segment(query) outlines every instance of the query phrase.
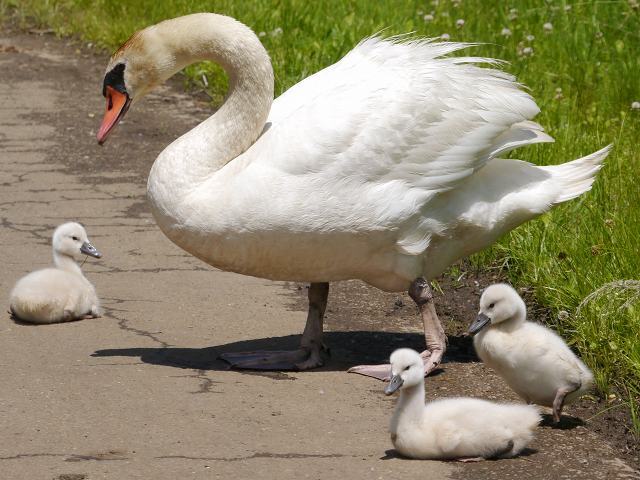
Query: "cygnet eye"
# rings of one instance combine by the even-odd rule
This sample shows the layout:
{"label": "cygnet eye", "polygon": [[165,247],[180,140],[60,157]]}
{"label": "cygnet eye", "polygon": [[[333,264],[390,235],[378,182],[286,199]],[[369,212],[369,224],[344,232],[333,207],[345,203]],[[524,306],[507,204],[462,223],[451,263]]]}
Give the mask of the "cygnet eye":
{"label": "cygnet eye", "polygon": [[79,238],[76,236],[72,236],[72,240],[77,241],[79,241]]}
{"label": "cygnet eye", "polygon": [[491,303],[489,306],[489,308],[493,308],[495,305],[495,303]]}
{"label": "cygnet eye", "polygon": [[406,366],[404,370],[405,371],[409,370],[410,368],[410,366]]}

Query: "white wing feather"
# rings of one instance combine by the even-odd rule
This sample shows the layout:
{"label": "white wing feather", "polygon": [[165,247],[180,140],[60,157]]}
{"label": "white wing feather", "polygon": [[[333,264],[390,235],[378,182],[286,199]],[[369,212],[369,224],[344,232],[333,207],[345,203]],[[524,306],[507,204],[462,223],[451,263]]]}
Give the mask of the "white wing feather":
{"label": "white wing feather", "polygon": [[[427,194],[423,201],[435,193],[449,190],[497,155],[522,145],[552,141],[539,125],[529,120],[540,111],[533,99],[521,89],[512,76],[498,70],[478,67],[474,63],[496,64],[495,60],[472,57],[445,57],[451,53],[470,45],[459,43],[436,43],[427,39],[408,41],[369,38],[362,42],[340,61],[295,85],[275,101],[269,118],[270,132],[261,139],[262,148],[271,147],[272,151],[287,152],[285,156],[265,155],[264,159],[274,167],[289,175],[313,174],[329,181],[354,182],[371,186],[401,181],[410,189],[418,188]],[[304,139],[300,144],[291,141],[297,138]]]}

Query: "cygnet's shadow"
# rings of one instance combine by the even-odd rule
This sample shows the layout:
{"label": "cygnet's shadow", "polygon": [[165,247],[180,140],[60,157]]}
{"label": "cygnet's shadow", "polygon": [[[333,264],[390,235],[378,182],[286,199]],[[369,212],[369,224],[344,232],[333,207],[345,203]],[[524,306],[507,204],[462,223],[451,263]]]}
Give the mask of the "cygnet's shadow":
{"label": "cygnet's shadow", "polygon": [[43,327],[59,325],[61,324],[78,322],[87,319],[85,318],[77,318],[68,320],[46,323],[27,321],[20,318],[14,313],[10,310],[7,313],[9,314],[9,318],[14,324],[18,326],[31,327]]}
{"label": "cygnet's shadow", "polygon": [[[494,457],[485,459],[480,461],[501,461],[513,459],[517,459],[519,457],[527,457],[536,453],[538,453],[538,450],[532,448],[526,447],[518,455],[514,457],[502,458]],[[380,457],[380,460],[390,460],[394,459],[409,460],[415,460],[422,461],[422,460],[406,457],[400,454],[397,450],[393,449],[385,450],[385,455],[382,457]],[[449,460],[444,460],[447,461],[456,462],[459,460],[453,459]]]}
{"label": "cygnet's shadow", "polygon": [[[273,337],[236,342],[215,346],[200,348],[172,347],[146,348],[115,348],[99,350],[93,353],[92,357],[138,357],[145,363],[189,369],[224,371],[231,369],[229,364],[218,358],[222,353],[263,350],[291,350],[299,347],[300,335],[289,335],[280,337]],[[423,335],[416,333],[354,331],[352,332],[325,332],[323,339],[330,349],[330,356],[325,362],[325,366],[311,371],[343,371],[355,365],[388,363],[389,356],[395,349],[406,347],[421,351],[425,347]],[[467,362],[476,360],[470,339],[462,337],[450,337],[445,361]]]}

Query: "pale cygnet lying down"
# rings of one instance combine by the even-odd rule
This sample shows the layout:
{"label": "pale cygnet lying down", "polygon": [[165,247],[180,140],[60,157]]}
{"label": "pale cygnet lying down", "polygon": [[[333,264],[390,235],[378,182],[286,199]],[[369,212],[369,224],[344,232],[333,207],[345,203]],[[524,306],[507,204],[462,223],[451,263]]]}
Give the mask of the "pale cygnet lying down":
{"label": "pale cygnet lying down", "polygon": [[83,254],[98,258],[102,256],[88,240],[85,229],[78,223],[70,222],[61,225],[55,230],[52,243],[54,267],[32,272],[19,280],[10,295],[10,309],[15,318],[21,321],[42,324],[68,321],[91,317],[98,317],[101,311],[94,287],[84,276],[75,259]]}
{"label": "pale cygnet lying down", "polygon": [[503,377],[510,387],[527,402],[552,407],[554,421],[559,423],[563,405],[572,402],[588,391],[594,381],[592,373],[555,332],[541,325],[526,321],[526,307],[523,300],[511,286],[504,284],[496,284],[487,288],[481,296],[479,315],[469,328],[469,332],[475,335],[474,346],[478,355],[484,363],[492,368]]}
{"label": "pale cygnet lying down", "polygon": [[424,371],[422,358],[416,351],[404,348],[394,351],[391,356],[392,378],[385,391],[388,396],[400,388],[400,397],[391,421],[391,439],[396,450],[404,456],[421,459],[458,459],[511,457],[520,453],[533,438],[535,429],[541,419],[536,407],[527,405],[499,404],[484,400],[469,398],[448,398],[425,403]]}

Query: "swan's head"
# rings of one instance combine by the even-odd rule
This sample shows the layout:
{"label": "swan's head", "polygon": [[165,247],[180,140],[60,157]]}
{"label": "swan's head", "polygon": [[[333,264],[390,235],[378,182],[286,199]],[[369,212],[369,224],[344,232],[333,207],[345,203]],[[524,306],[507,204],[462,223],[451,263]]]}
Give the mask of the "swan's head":
{"label": "swan's head", "polygon": [[386,395],[390,395],[399,389],[409,388],[420,384],[424,382],[424,366],[422,358],[416,351],[406,348],[402,348],[394,351],[390,357],[391,369],[392,376],[390,382],[386,387],[384,391]]}
{"label": "swan's head", "polygon": [[103,255],[90,243],[85,230],[80,223],[70,222],[61,225],[55,230],[52,243],[54,252],[58,254],[76,258],[82,255],[88,255],[99,259]]}
{"label": "swan's head", "polygon": [[[164,43],[159,39],[154,25],[138,32],[130,38],[112,55],[104,76],[102,93],[106,100],[106,108],[102,123],[97,135],[98,143],[103,144],[109,134],[125,115],[132,103],[139,100],[152,89],[167,79],[174,71],[170,69],[175,65],[175,60],[164,47]],[[167,69],[170,73],[164,74]]]}
{"label": "swan's head", "polygon": [[469,334],[475,334],[484,328],[489,325],[493,325],[513,319],[524,319],[526,316],[526,307],[524,302],[515,290],[510,285],[504,284],[495,284],[488,287],[483,293],[480,300],[480,308],[478,316],[475,321],[471,324],[468,330]]}

